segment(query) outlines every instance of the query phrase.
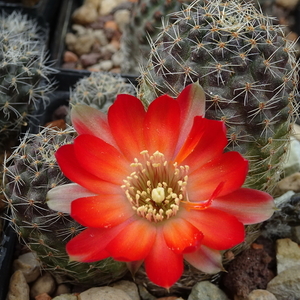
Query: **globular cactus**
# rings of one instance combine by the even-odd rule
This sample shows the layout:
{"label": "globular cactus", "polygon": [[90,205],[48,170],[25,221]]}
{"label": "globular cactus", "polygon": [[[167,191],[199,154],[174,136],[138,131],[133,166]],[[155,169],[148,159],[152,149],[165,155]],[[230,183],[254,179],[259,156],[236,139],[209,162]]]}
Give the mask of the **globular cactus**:
{"label": "globular cactus", "polygon": [[66,243],[84,228],[77,223],[68,215],[50,210],[46,203],[46,194],[52,187],[69,183],[68,179],[64,176],[56,162],[54,154],[61,145],[72,142],[76,134],[73,128],[69,127],[63,131],[58,131],[47,127],[37,134],[28,134],[22,140],[11,156],[4,163],[4,180],[6,184],[4,192],[9,212],[6,217],[11,222],[21,241],[27,245],[30,250],[35,251],[44,269],[50,272],[62,281],[84,286],[104,285],[120,278],[128,271],[125,263],[117,262],[109,258],[95,263],[86,263],[70,262],[65,249]]}
{"label": "globular cactus", "polygon": [[272,24],[272,18],[265,16],[249,2],[236,0],[223,1],[219,0],[213,0],[201,5],[201,1],[197,0],[186,8],[174,14],[176,22],[164,24],[161,32],[152,45],[151,55],[148,63],[141,71],[139,92],[146,105],[159,95],[166,93],[175,97],[184,87],[192,82],[199,81],[206,94],[206,118],[224,121],[227,127],[229,143],[227,149],[241,152],[250,162],[250,168],[246,186],[271,192],[279,176],[281,163],[287,149],[296,104],[298,77],[298,67],[295,57],[294,42],[289,41],[284,34],[284,29],[280,26]]}
{"label": "globular cactus", "polygon": [[9,15],[2,12],[0,19],[0,121],[0,147],[4,147],[8,140],[18,135],[22,127],[28,125],[30,115],[32,117],[36,108],[41,106],[45,106],[48,99],[47,94],[53,90],[53,84],[48,77],[55,72],[50,66],[46,64],[47,56],[45,47],[46,43],[47,30],[42,28],[35,20],[28,17],[20,12],[15,11]]}
{"label": "globular cactus", "polygon": [[180,10],[184,2],[189,4],[192,0],[140,0],[133,4],[131,12],[131,20],[125,27],[122,33],[122,39],[121,46],[124,57],[124,60],[121,67],[123,74],[139,74],[139,65],[149,56],[151,49],[148,40],[149,38],[154,39],[156,38],[160,31],[162,17],[166,18],[171,13]]}
{"label": "globular cactus", "polygon": [[115,99],[118,94],[128,94],[135,95],[136,93],[135,87],[131,83],[127,83],[126,80],[119,75],[110,73],[98,72],[92,72],[90,76],[83,78],[77,82],[74,88],[70,90],[70,105],[81,104],[85,104],[100,110],[106,112]]}

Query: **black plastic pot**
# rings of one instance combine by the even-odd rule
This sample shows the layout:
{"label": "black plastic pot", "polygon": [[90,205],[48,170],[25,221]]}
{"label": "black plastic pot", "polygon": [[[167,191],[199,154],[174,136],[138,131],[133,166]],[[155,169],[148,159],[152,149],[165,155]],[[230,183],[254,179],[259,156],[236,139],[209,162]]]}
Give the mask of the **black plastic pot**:
{"label": "black plastic pot", "polygon": [[0,245],[0,300],[5,300],[8,290],[9,283],[12,271],[12,265],[16,240],[16,235],[14,231],[9,222],[5,220],[3,225],[3,231],[0,237],[1,242]]}

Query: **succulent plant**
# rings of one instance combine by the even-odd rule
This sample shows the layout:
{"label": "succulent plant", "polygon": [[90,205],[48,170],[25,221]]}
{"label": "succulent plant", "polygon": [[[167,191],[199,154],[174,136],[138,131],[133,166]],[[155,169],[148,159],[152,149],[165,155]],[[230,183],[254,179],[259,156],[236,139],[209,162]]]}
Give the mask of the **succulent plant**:
{"label": "succulent plant", "polygon": [[0,147],[4,147],[8,140],[17,135],[23,126],[27,126],[30,118],[37,107],[46,105],[48,99],[46,94],[51,91],[53,86],[48,76],[54,72],[50,66],[46,64],[47,56],[45,47],[46,43],[47,30],[38,24],[37,20],[33,19],[28,16],[17,11],[12,12],[14,13],[8,14],[2,13],[0,17],[0,39],[1,43],[0,48]]}
{"label": "succulent plant", "polygon": [[294,43],[287,39],[281,26],[272,24],[272,18],[264,16],[251,2],[232,0],[227,1],[213,0],[201,5],[201,1],[194,1],[191,5],[179,12],[173,14],[176,19],[173,23],[165,23],[159,36],[153,43],[149,62],[141,71],[139,92],[146,105],[159,95],[166,93],[174,97],[189,83],[199,81],[205,91],[207,99],[206,117],[212,119],[223,120],[227,127],[229,143],[227,149],[239,151],[250,161],[250,168],[246,186],[270,192],[279,176],[281,162],[286,152],[297,100],[298,67],[295,57]]}
{"label": "succulent plant", "polygon": [[147,59],[151,50],[148,40],[149,38],[154,39],[156,38],[160,31],[162,17],[166,17],[171,13],[180,10],[184,2],[189,4],[192,0],[139,0],[133,4],[133,7],[131,13],[131,20],[122,33],[122,51],[125,58],[122,67],[122,74],[139,74],[139,66],[145,58]]}
{"label": "succulent plant", "polygon": [[75,136],[74,128],[70,127],[63,131],[59,131],[47,127],[37,134],[26,134],[11,156],[4,163],[4,179],[6,186],[4,192],[9,212],[6,217],[11,223],[21,240],[30,250],[35,251],[43,267],[64,282],[70,282],[77,285],[88,286],[107,284],[122,277],[127,271],[126,263],[117,262],[109,258],[95,263],[86,263],[70,262],[65,249],[66,243],[84,228],[74,221],[69,215],[55,212],[49,209],[46,203],[46,194],[53,187],[70,182],[62,173],[55,159],[54,153],[61,145],[72,142]]}
{"label": "succulent plant", "polygon": [[110,73],[96,72],[92,72],[90,76],[83,78],[77,82],[75,86],[70,92],[70,103],[75,105],[76,104],[85,104],[100,110],[106,112],[108,108],[113,102],[118,94],[128,94],[135,95],[136,93],[134,86],[131,84],[126,82],[126,80],[119,75]]}

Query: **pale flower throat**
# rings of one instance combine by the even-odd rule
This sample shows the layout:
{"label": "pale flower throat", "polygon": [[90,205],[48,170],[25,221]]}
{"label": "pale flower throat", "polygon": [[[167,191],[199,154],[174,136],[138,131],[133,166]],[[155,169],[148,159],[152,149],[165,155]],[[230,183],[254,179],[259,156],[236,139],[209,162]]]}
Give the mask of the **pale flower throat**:
{"label": "pale flower throat", "polygon": [[181,201],[187,201],[186,188],[188,177],[189,166],[177,166],[177,163],[170,162],[166,161],[164,155],[157,150],[151,157],[146,149],[140,153],[143,157],[140,162],[136,157],[131,165],[133,171],[124,182],[125,183],[122,187],[133,208],[139,216],[143,217],[150,221],[158,222],[176,215]]}

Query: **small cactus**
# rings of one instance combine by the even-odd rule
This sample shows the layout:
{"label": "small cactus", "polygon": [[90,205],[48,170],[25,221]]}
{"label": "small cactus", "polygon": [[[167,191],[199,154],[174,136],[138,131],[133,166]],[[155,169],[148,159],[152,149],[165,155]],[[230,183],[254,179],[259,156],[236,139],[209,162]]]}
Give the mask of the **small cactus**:
{"label": "small cactus", "polygon": [[250,170],[246,185],[252,188],[264,190],[270,192],[279,176],[281,169],[281,162],[284,157],[288,143],[296,104],[298,77],[298,65],[295,58],[294,42],[289,41],[284,34],[282,26],[272,24],[272,18],[264,16],[251,2],[232,0],[227,1],[213,0],[201,5],[201,1],[196,0],[191,5],[179,12],[174,14],[176,21],[164,25],[157,39],[153,42],[151,54],[148,64],[141,70],[140,86],[139,91],[146,105],[158,96],[165,93],[175,97],[188,84],[198,81],[206,92],[207,106],[206,117],[210,119],[223,120],[227,127],[229,143],[228,149],[239,151],[250,161]]}
{"label": "small cactus", "polygon": [[76,85],[70,92],[70,104],[74,105],[77,104],[85,104],[100,110],[107,113],[108,108],[113,102],[118,94],[129,94],[134,95],[136,94],[134,86],[130,83],[126,83],[125,79],[118,75],[113,75],[112,73],[92,72],[90,76],[84,78],[78,81]]}
{"label": "small cactus", "polygon": [[140,0],[133,4],[130,22],[126,25],[122,34],[122,39],[121,46],[124,57],[124,61],[122,65],[122,74],[133,74],[135,75],[139,73],[139,64],[143,63],[143,60],[147,59],[151,50],[148,39],[155,39],[160,31],[162,17],[166,18],[171,13],[180,10],[184,3],[190,3],[192,0]]}
{"label": "small cactus", "polygon": [[21,240],[30,250],[35,251],[44,269],[52,273],[55,277],[60,276],[62,281],[84,286],[102,285],[107,284],[122,277],[127,271],[126,263],[117,262],[109,258],[95,263],[86,263],[70,262],[65,247],[67,242],[84,228],[73,220],[69,215],[52,211],[48,207],[46,203],[46,194],[52,188],[58,185],[62,185],[70,182],[62,173],[56,162],[54,154],[61,145],[72,142],[76,134],[73,128],[69,127],[63,131],[59,131],[47,127],[37,134],[28,134],[21,140],[20,144],[9,158],[4,162],[4,180],[6,184],[4,193],[9,211],[6,217],[11,223]]}
{"label": "small cactus", "polygon": [[0,147],[4,147],[8,140],[18,135],[22,127],[28,125],[29,120],[34,114],[34,110],[42,105],[44,108],[48,100],[47,93],[51,91],[53,87],[53,83],[49,80],[49,75],[54,73],[54,70],[46,64],[47,56],[45,47],[47,32],[42,29],[35,20],[31,19],[20,12],[15,11],[9,15],[2,13],[0,17],[0,39],[1,43],[0,48]]}

